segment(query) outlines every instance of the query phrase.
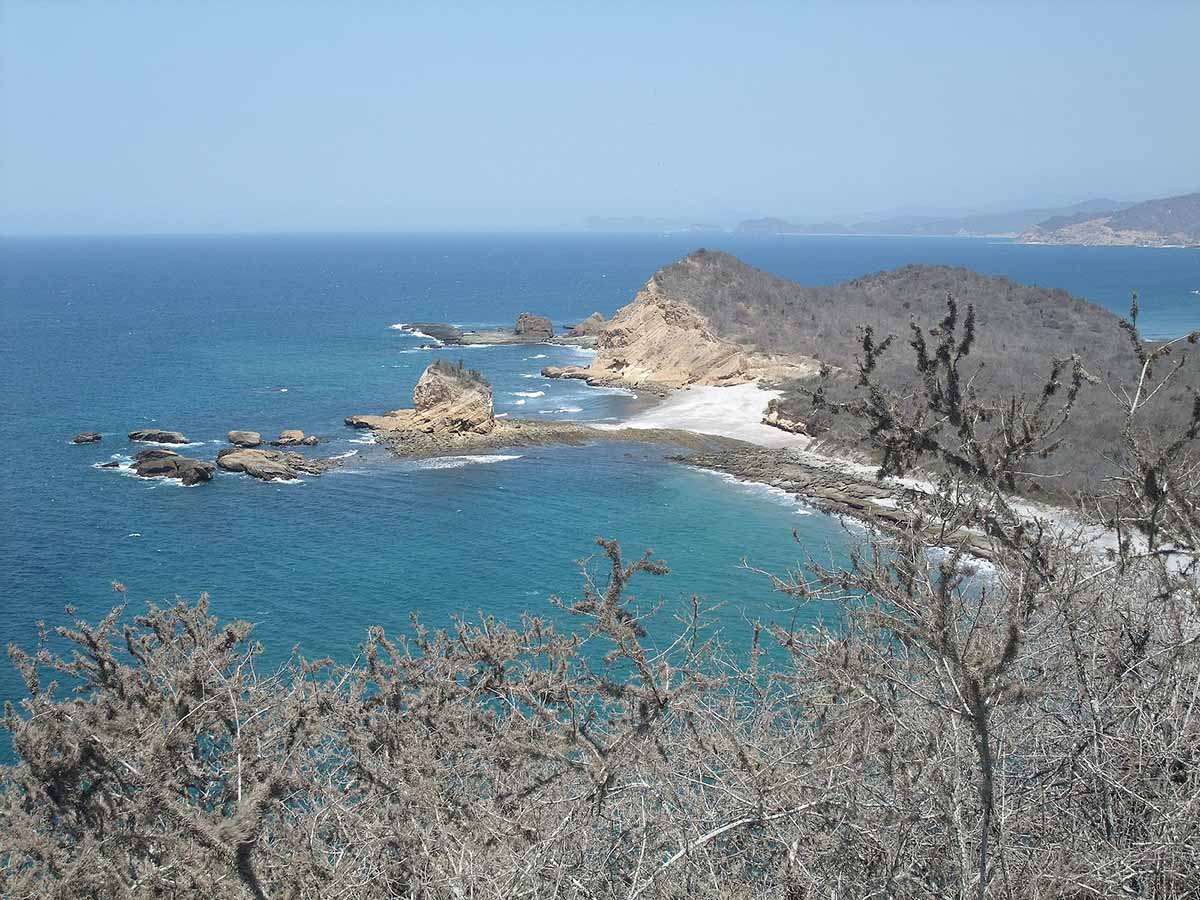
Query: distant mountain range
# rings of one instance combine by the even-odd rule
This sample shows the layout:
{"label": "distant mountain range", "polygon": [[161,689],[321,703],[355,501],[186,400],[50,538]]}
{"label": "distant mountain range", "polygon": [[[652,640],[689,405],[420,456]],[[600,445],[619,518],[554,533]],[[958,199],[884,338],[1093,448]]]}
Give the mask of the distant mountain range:
{"label": "distant mountain range", "polygon": [[1160,199],[1088,214],[1083,212],[1051,217],[1022,233],[1017,240],[1023,243],[1094,245],[1169,246],[1200,247],[1200,192],[1186,195]]}
{"label": "distant mountain range", "polygon": [[1016,236],[1049,219],[1082,216],[1086,218],[1128,208],[1135,204],[1105,199],[1092,199],[1066,207],[1030,209],[996,213],[961,216],[925,216],[907,215],[849,223],[830,221],[810,223],[788,221],[780,218],[766,218],[743,220],[734,230],[741,233],[780,234],[836,234],[936,236]]}
{"label": "distant mountain range", "polygon": [[607,217],[594,216],[584,219],[583,224],[586,230],[593,231],[626,233],[637,232],[713,232],[724,230],[717,225],[692,222],[688,220],[657,217],[631,216],[623,217]]}

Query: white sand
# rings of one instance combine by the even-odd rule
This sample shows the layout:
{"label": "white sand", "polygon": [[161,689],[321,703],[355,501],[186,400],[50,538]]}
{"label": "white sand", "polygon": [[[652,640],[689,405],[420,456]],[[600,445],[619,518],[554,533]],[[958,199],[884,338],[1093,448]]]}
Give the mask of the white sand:
{"label": "white sand", "polygon": [[793,434],[761,423],[768,401],[781,395],[780,391],[764,389],[753,383],[725,387],[697,386],[675,392],[659,404],[617,425],[598,424],[593,427],[612,429],[623,427],[681,429],[698,433],[725,436],[772,448],[792,447],[804,448],[811,442],[807,436]]}

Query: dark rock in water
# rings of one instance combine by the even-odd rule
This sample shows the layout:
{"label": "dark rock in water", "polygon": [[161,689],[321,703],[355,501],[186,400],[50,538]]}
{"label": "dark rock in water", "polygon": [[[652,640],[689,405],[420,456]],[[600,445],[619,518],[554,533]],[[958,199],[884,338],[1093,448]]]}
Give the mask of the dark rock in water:
{"label": "dark rock in water", "polygon": [[148,429],[133,431],[127,434],[130,441],[170,444],[185,444],[191,442],[182,433],[175,431],[170,431]]}
{"label": "dark rock in water", "polygon": [[549,318],[528,313],[522,313],[517,320],[513,332],[518,336],[533,339],[547,339],[554,336],[553,324]]}
{"label": "dark rock in water", "polygon": [[141,477],[161,477],[177,479],[187,486],[211,480],[215,473],[215,467],[213,463],[182,456],[172,451],[159,449],[150,449],[138,453],[134,458],[132,469]]}
{"label": "dark rock in water", "polygon": [[218,467],[228,471],[246,474],[265,481],[294,479],[303,474],[319,475],[341,464],[341,459],[310,459],[297,452],[273,450],[231,448],[220,451],[216,463]]}
{"label": "dark rock in water", "polygon": [[228,441],[238,447],[258,447],[262,442],[262,438],[260,433],[255,431],[233,430],[228,432],[227,437]]}
{"label": "dark rock in water", "polygon": [[115,460],[99,464],[98,468],[119,468],[120,464],[119,461]]}
{"label": "dark rock in water", "polygon": [[82,432],[76,435],[71,439],[71,443],[76,444],[98,443],[102,440],[102,434],[94,431]]}
{"label": "dark rock in water", "polygon": [[306,435],[302,430],[296,429],[284,429],[276,439],[270,442],[274,446],[313,446],[319,443],[319,438],[314,435]]}
{"label": "dark rock in water", "polygon": [[403,330],[414,333],[419,333],[447,345],[457,345],[463,343],[463,332],[458,328],[447,323],[410,323],[405,326]]}

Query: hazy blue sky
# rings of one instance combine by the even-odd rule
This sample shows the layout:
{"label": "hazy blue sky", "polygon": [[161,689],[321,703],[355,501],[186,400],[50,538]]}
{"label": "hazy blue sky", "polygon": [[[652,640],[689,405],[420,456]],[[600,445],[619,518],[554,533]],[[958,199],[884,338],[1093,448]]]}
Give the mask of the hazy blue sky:
{"label": "hazy blue sky", "polygon": [[707,219],[751,213],[804,217],[893,209],[1015,208],[1102,196],[1136,199],[1200,189],[1200,2],[1084,3],[655,3],[426,5],[402,2],[22,2],[2,0],[2,232],[346,230],[466,226],[516,227],[579,221],[584,215],[660,215]]}

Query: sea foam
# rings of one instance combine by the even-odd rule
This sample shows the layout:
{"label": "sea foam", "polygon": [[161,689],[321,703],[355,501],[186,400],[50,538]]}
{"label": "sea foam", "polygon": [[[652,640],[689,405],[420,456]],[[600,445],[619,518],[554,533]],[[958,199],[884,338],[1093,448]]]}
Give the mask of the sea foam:
{"label": "sea foam", "polygon": [[520,459],[522,455],[513,455],[494,454],[490,455],[471,455],[439,457],[414,461],[410,463],[405,467],[415,470],[436,470],[460,468],[471,465],[489,464]]}

